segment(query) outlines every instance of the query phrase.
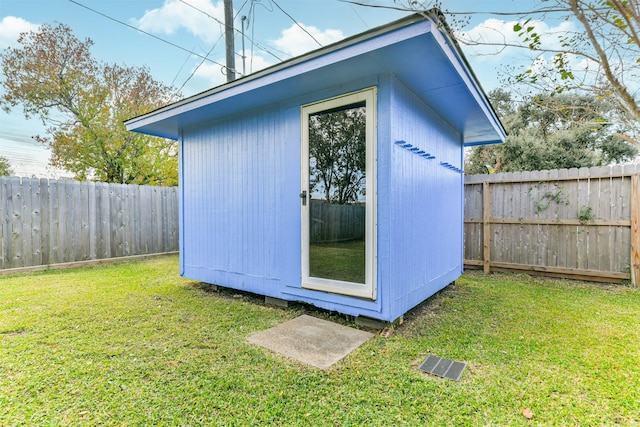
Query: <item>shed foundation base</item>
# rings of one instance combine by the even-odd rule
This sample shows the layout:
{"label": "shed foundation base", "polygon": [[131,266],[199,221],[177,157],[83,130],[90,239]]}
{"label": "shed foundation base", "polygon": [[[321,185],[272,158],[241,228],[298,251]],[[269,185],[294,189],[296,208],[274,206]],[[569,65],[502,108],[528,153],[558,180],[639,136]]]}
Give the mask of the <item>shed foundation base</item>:
{"label": "shed foundation base", "polygon": [[292,306],[292,302],[286,300],[273,297],[265,296],[265,304],[267,305],[274,306],[282,308],[287,308],[291,306]]}
{"label": "shed foundation base", "polygon": [[403,317],[401,317],[392,322],[375,319],[364,316],[359,316],[355,318],[355,322],[357,325],[372,329],[376,329],[381,330],[386,328],[393,324],[403,324]]}

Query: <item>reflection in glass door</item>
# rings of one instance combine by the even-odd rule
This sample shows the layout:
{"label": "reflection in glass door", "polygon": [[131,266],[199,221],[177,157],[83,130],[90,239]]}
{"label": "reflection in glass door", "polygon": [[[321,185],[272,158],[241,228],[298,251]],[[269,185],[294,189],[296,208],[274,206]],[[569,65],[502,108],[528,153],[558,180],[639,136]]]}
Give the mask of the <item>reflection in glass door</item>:
{"label": "reflection in glass door", "polygon": [[373,257],[374,249],[373,216],[370,172],[373,167],[373,127],[375,90],[365,91],[303,107],[303,177],[302,182],[303,248],[303,286],[315,289],[373,298]]}
{"label": "reflection in glass door", "polygon": [[309,116],[309,193],[310,197],[309,216],[309,276],[365,284],[365,244],[366,144],[366,109],[364,105],[357,104],[344,107],[338,110],[318,112]]}

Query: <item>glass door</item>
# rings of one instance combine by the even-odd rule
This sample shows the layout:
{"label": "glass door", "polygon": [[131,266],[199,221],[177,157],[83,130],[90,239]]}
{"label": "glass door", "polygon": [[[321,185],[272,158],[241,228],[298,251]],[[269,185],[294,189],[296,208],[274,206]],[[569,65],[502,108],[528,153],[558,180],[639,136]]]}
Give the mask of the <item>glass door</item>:
{"label": "glass door", "polygon": [[375,299],[375,226],[375,172],[375,88],[365,90],[302,107],[302,180],[301,191],[302,227],[302,273],[303,287],[366,298]]}

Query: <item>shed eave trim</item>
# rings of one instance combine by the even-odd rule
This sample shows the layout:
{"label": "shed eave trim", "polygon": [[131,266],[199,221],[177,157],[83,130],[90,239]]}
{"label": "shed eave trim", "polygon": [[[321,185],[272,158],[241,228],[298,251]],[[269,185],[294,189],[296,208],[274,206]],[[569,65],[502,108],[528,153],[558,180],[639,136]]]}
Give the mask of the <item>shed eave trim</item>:
{"label": "shed eave trim", "polygon": [[480,141],[469,142],[465,142],[464,145],[466,147],[471,147],[475,146],[484,145],[499,144],[504,143],[505,139],[500,139],[496,140]]}
{"label": "shed eave trim", "polygon": [[[470,67],[463,53],[440,14],[428,10],[351,37],[273,66],[137,117],[124,121],[128,130],[177,140],[179,129],[195,125],[205,118],[212,120],[222,117],[225,111],[229,112],[227,103],[231,102],[235,111],[250,110],[281,101],[282,85],[288,85],[287,97],[293,98],[321,88],[300,84],[292,85],[288,82],[299,82],[306,74],[323,69],[352,63],[358,57],[365,58],[388,47],[410,41],[419,37],[427,36],[455,70],[460,86],[466,93],[466,100],[474,105],[475,124],[458,121],[456,127],[466,136],[463,140],[465,146],[486,144],[477,140],[505,140],[506,133],[495,111],[489,102],[477,78]],[[369,68],[361,72],[364,79],[366,72],[375,73],[377,69]],[[394,73],[399,70],[383,66],[386,72]],[[340,83],[325,79],[324,84]],[[435,91],[441,89],[432,87],[428,91]],[[453,121],[451,110],[448,119]],[[403,63],[395,67],[407,66]],[[465,138],[473,142],[464,142]]]}
{"label": "shed eave trim", "polygon": [[466,146],[470,144],[479,145],[504,142],[506,136],[506,132],[500,120],[495,111],[489,102],[485,93],[481,85],[476,76],[473,72],[459,46],[451,36],[441,31],[434,31],[432,34],[445,55],[456,70],[460,78],[468,90],[469,94],[480,109],[494,130],[497,137],[503,139],[497,142],[483,142],[464,144]]}
{"label": "shed eave trim", "polygon": [[[363,54],[402,39],[393,33],[404,28],[415,28],[408,34],[403,32],[403,37],[414,36],[432,32],[432,22],[424,15],[419,13],[347,38],[330,45],[320,48],[302,55],[279,63],[267,68],[168,105],[143,115],[132,118],[124,122],[128,131],[139,131],[143,127],[227,98],[279,81],[299,75],[304,73],[308,67],[295,68],[300,65],[307,64],[316,59],[329,56],[331,59],[325,65],[340,61],[343,55],[331,56],[337,52],[358,45],[364,44],[379,37],[387,38],[385,42],[381,45],[377,43],[371,45],[359,52]],[[421,23],[425,25],[420,27],[416,25]],[[284,71],[284,75],[277,75]],[[177,138],[177,130],[174,139]]]}

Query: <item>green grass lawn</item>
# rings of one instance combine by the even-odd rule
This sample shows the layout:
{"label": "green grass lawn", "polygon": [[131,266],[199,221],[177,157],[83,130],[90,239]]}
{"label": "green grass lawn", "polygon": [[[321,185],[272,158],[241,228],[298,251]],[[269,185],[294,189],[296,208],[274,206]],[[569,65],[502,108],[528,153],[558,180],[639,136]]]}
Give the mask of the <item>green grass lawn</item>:
{"label": "green grass lawn", "polygon": [[[327,372],[307,367],[245,342],[246,337],[306,312],[347,324],[346,318],[301,306],[289,310],[266,307],[257,297],[232,291],[212,292],[195,283],[177,277],[177,258],[170,257],[113,265],[0,277],[0,425],[209,425],[232,426],[263,425],[336,426],[511,425],[631,425],[640,423],[640,292],[627,288],[507,275],[471,273],[408,314],[405,321],[388,339],[378,335]],[[415,368],[430,353],[468,363],[460,383],[426,375]],[[526,407],[534,413],[530,421],[521,414]]]}
{"label": "green grass lawn", "polygon": [[310,276],[344,281],[356,283],[365,283],[365,255],[366,249],[365,240],[352,240],[343,242],[317,243],[311,244],[309,254],[309,264]]}

